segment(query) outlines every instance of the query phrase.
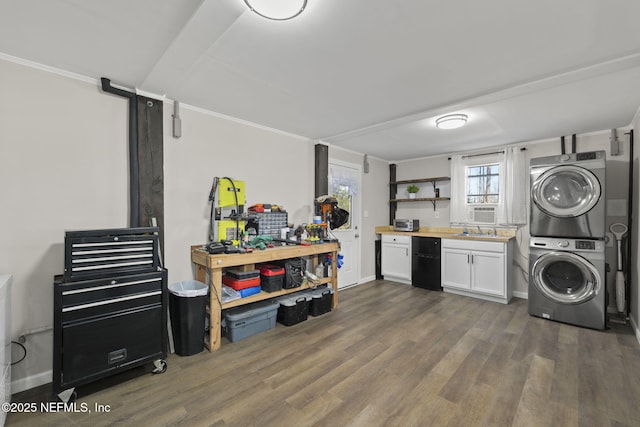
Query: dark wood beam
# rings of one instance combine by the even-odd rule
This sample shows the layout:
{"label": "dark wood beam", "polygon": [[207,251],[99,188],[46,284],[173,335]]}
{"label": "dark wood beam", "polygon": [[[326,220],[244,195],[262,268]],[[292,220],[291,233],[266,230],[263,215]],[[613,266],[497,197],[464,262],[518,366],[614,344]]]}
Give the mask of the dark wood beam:
{"label": "dark wood beam", "polygon": [[139,176],[139,225],[144,226],[151,226],[151,218],[156,218],[159,229],[159,237],[160,247],[164,249],[164,184],[163,161],[163,102],[158,100],[138,95],[137,100],[138,124],[138,154]]}

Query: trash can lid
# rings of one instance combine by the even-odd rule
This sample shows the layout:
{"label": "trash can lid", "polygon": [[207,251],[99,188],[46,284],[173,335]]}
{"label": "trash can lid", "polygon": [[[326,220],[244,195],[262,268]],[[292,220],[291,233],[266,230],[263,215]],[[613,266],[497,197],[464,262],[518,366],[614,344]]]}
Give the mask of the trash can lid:
{"label": "trash can lid", "polygon": [[208,292],[208,286],[201,282],[194,280],[188,280],[170,284],[168,287],[169,292],[177,296],[184,297],[189,297],[206,296]]}

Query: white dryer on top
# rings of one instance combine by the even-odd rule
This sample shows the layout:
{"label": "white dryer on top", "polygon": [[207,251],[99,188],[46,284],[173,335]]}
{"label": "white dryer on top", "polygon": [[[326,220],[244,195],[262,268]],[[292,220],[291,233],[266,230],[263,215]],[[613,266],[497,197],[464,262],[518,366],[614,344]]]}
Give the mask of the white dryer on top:
{"label": "white dryer on top", "polygon": [[531,198],[530,221],[530,236],[605,239],[605,172],[606,166],[605,151],[594,151],[535,158],[530,160]]}

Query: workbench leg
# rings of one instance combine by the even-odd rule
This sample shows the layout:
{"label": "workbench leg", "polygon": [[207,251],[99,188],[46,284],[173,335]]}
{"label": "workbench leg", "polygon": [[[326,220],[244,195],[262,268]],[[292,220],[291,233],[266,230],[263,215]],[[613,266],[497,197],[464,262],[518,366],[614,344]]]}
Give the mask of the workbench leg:
{"label": "workbench leg", "polygon": [[214,351],[220,348],[221,342],[221,318],[222,278],[222,269],[219,268],[210,270],[210,295],[209,314],[210,318],[209,327],[209,350]]}
{"label": "workbench leg", "polygon": [[202,283],[205,283],[206,285],[206,269],[204,266],[198,265],[196,269],[196,280]]}
{"label": "workbench leg", "polygon": [[331,256],[332,262],[332,269],[331,267],[332,274],[332,278],[331,285],[333,289],[332,309],[336,309],[338,305],[338,251],[332,252]]}

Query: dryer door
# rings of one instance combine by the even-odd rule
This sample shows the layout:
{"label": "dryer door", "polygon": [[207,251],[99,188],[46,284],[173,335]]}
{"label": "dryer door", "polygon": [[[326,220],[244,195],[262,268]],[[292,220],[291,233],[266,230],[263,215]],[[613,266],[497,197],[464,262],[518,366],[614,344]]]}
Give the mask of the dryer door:
{"label": "dryer door", "polygon": [[548,215],[561,218],[577,217],[590,211],[597,203],[601,196],[601,187],[598,179],[590,170],[571,165],[563,165],[548,170],[543,173],[532,183],[532,201],[537,207]]}
{"label": "dryer door", "polygon": [[570,252],[550,252],[542,255],[533,263],[530,279],[536,288],[546,297],[555,302],[565,304],[578,304],[586,302],[595,297],[601,290],[603,278],[601,278],[596,268],[585,258]]}

